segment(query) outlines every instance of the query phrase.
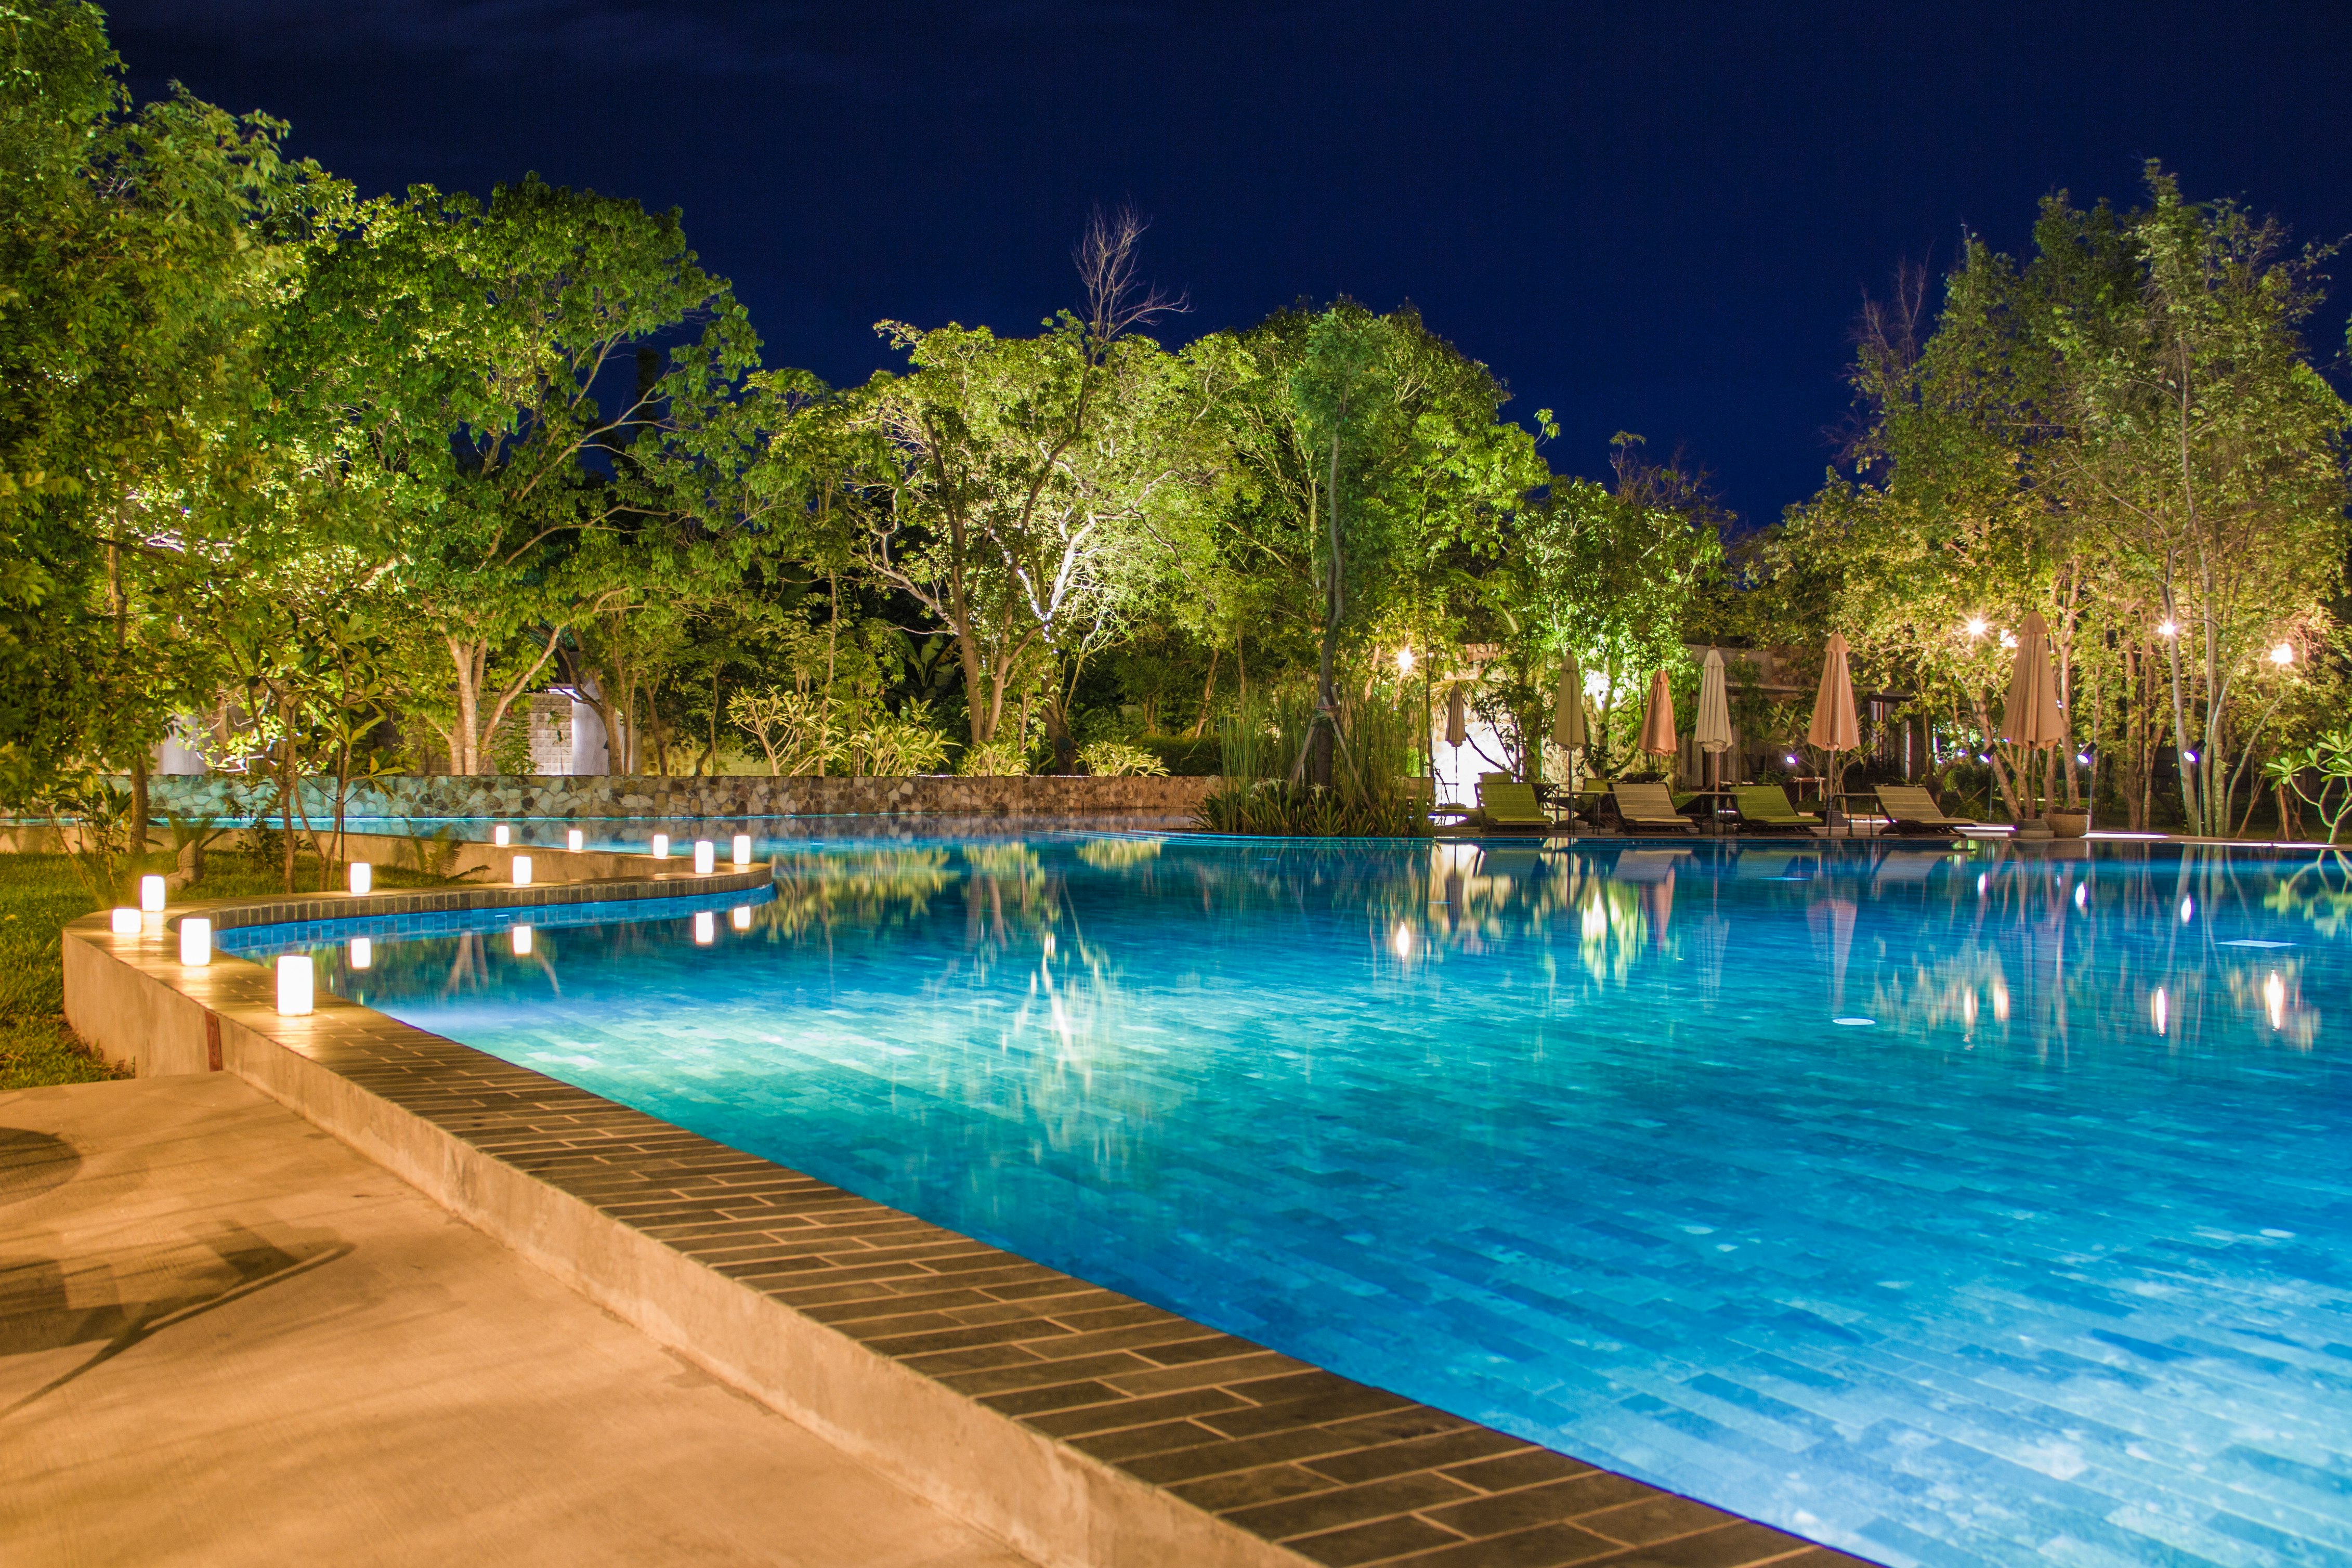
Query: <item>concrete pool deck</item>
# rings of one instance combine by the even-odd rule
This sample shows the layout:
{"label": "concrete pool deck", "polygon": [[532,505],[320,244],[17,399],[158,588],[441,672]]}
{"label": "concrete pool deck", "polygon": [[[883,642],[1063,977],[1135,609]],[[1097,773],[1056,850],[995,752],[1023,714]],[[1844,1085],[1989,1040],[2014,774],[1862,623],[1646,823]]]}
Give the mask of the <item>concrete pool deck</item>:
{"label": "concrete pool deck", "polygon": [[[243,1078],[703,1369],[789,1415],[932,1503],[1050,1564],[1422,1564],[1428,1568],[1536,1568],[1570,1563],[1667,1568],[1827,1567],[1854,1559],[1240,1340],[702,1138],[578,1089],[329,995],[306,1017],[275,1014],[267,971],[237,959],[185,968],[164,922],[118,937],[96,916],[65,931],[68,1015],[86,1039],[145,1074],[216,1070]],[[378,897],[240,903],[235,923],[383,911]]]}
{"label": "concrete pool deck", "polygon": [[245,1082],[225,1072],[0,1093],[0,1559],[11,1563],[289,1562],[743,1563],[830,1568],[1019,1568],[1028,1560],[916,1498],[800,1426],[699,1373]]}

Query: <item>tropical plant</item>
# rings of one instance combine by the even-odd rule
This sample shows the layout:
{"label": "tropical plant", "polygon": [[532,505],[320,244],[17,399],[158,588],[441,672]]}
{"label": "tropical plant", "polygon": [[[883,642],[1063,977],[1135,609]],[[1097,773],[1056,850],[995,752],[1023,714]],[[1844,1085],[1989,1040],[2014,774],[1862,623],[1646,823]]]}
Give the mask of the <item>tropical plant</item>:
{"label": "tropical plant", "polygon": [[1104,740],[1092,742],[1079,749],[1079,760],[1087,773],[1107,777],[1133,776],[1166,777],[1169,773],[1167,765],[1156,753],[1145,748],[1117,741]]}

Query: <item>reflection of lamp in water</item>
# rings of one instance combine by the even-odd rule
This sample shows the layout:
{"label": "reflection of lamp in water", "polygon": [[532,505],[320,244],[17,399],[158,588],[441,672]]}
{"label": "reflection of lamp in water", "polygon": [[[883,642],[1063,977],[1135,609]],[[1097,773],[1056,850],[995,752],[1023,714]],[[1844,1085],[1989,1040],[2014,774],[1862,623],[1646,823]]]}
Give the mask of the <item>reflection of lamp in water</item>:
{"label": "reflection of lamp in water", "polygon": [[372,965],[372,939],[365,937],[355,937],[350,941],[348,953],[348,966],[354,971],[368,970]]}
{"label": "reflection of lamp in water", "polygon": [[1980,873],[1977,880],[1977,890],[1980,898],[1985,896],[1988,890],[1989,879],[1989,874]]}
{"label": "reflection of lamp in water", "polygon": [[1392,947],[1399,961],[1410,961],[1413,946],[1412,931],[1407,923],[1399,921],[1394,929],[1392,938]]}
{"label": "reflection of lamp in water", "polygon": [[2263,993],[2271,1026],[2275,1030],[2283,1029],[2284,1021],[2285,988],[2281,975],[2274,971],[2270,973],[2263,985]]}
{"label": "reflection of lamp in water", "polygon": [[2179,919],[2183,924],[2191,922],[2194,910],[2193,899],[2184,895],[2179,907]]}
{"label": "reflection of lamp in water", "polygon": [[2153,994],[2151,1001],[2151,1015],[2157,1033],[2160,1036],[2167,1034],[2168,1019],[2168,1001],[2165,988],[2158,987]]}
{"label": "reflection of lamp in water", "polygon": [[711,911],[699,911],[693,916],[693,940],[697,945],[710,945],[715,940],[715,918]]}
{"label": "reflection of lamp in water", "polygon": [[2003,981],[1995,980],[1990,986],[1990,993],[1995,1022],[2006,1022],[2010,1012],[2010,996]]}
{"label": "reflection of lamp in water", "polygon": [[209,920],[199,917],[188,917],[182,920],[179,926],[180,961],[185,966],[203,966],[209,963],[211,955],[211,929]]}
{"label": "reflection of lamp in water", "polygon": [[1580,930],[1583,939],[1588,942],[1595,941],[1605,935],[1608,928],[1608,918],[1606,910],[1596,892],[1586,903],[1581,912]]}
{"label": "reflection of lamp in water", "polygon": [[1961,1009],[1964,1026],[1972,1029],[1977,1022],[1979,1006],[1975,989],[1972,987],[1964,994]]}
{"label": "reflection of lamp in water", "polygon": [[296,1016],[311,1014],[314,1006],[314,979],[311,960],[307,953],[280,955],[276,963],[276,1010],[280,1016]]}
{"label": "reflection of lamp in water", "polygon": [[2087,910],[2089,900],[2089,889],[2087,882],[2077,884],[2074,892],[2074,901],[2078,909]]}
{"label": "reflection of lamp in water", "polygon": [[510,931],[511,951],[515,956],[530,956],[533,950],[533,929],[528,925],[516,925]]}
{"label": "reflection of lamp in water", "polygon": [[746,931],[751,929],[752,914],[751,906],[747,905],[735,907],[730,913],[730,923],[736,931]]}
{"label": "reflection of lamp in water", "polygon": [[1054,931],[1048,931],[1044,934],[1042,945],[1044,953],[1048,959],[1055,953],[1055,939]]}

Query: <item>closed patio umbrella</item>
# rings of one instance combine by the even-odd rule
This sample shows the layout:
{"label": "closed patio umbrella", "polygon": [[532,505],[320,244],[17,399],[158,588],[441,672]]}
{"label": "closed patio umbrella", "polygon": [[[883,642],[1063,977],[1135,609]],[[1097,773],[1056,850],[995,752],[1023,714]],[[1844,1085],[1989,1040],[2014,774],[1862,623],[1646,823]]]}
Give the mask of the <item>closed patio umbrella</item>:
{"label": "closed patio umbrella", "polygon": [[1572,653],[1562,658],[1551,737],[1553,744],[1571,752],[1580,751],[1587,745],[1587,738],[1582,697],[1582,682],[1580,667]]}
{"label": "closed patio umbrella", "polygon": [[1449,747],[1459,749],[1466,742],[1466,703],[1464,685],[1458,682],[1449,689],[1445,741]]}
{"label": "closed patio umbrella", "polygon": [[1666,673],[1662,669],[1654,673],[1648,695],[1648,705],[1639,740],[1640,748],[1651,753],[1664,755],[1675,753],[1678,749],[1672,697]]}
{"label": "closed patio umbrella", "polygon": [[2030,752],[2066,742],[2067,731],[2058,704],[2055,672],[2050,654],[2050,639],[2045,619],[2037,611],[2029,613],[2020,631],[2012,668],[2012,677],[2001,721],[2000,739]]}
{"label": "closed patio umbrella", "polygon": [[1824,660],[1813,713],[1807,732],[1807,744],[1829,752],[1830,762],[1824,782],[1825,805],[1834,805],[1834,797],[1842,794],[1842,773],[1837,763],[1838,754],[1859,747],[1859,730],[1849,669],[1847,643],[1841,634],[1832,633],[1825,647]]}
{"label": "closed patio umbrella", "polygon": [[[1727,709],[1725,666],[1719,649],[1710,648],[1704,662],[1694,734],[1696,747],[1714,760],[1732,745],[1732,729]],[[1711,788],[1719,785],[1719,779],[1712,777],[1708,781]],[[1719,765],[1710,761],[1710,773],[1717,772]]]}

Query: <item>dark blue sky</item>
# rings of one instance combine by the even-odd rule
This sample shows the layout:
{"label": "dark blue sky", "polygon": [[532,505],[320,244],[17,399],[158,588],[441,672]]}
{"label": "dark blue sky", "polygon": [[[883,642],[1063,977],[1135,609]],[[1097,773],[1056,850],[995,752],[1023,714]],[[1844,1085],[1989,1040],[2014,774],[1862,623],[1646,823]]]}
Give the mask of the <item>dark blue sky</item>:
{"label": "dark blue sky", "polygon": [[[2016,250],[2045,191],[2135,200],[2142,158],[2163,157],[2194,196],[2234,195],[2316,237],[2352,232],[2344,106],[2352,91],[2352,5],[2267,5],[1375,4],[623,4],[612,0],[128,0],[110,7],[115,38],[142,98],[174,78],[231,109],[262,108],[294,122],[293,144],[372,193],[422,181],[480,192],[533,168],[551,180],[679,207],[706,265],[733,279],[777,363],[849,382],[888,362],[871,322],[967,321],[1020,331],[1076,294],[1068,251],[1090,204],[1131,201],[1153,218],[1145,269],[1194,301],[1170,342],[1342,291],[1383,310],[1405,300],[1513,387],[1512,414],[1559,411],[1555,468],[1599,474],[1613,430],[1642,431],[1659,454],[1685,443],[1743,515],[1766,521],[1817,487],[1847,400],[1840,379],[1854,309],[1903,257],[1947,262],[1964,226]],[[2342,353],[2343,308],[2333,307],[2315,345],[2331,368]]]}

